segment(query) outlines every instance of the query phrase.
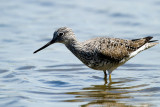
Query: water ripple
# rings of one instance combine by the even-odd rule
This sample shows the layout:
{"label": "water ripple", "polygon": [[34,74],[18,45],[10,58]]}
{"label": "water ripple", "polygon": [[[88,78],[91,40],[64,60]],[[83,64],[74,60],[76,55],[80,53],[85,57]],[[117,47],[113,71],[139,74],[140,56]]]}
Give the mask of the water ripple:
{"label": "water ripple", "polygon": [[136,17],[132,15],[127,13],[128,14],[122,13],[114,13],[110,14],[111,17],[118,18],[134,18]]}
{"label": "water ripple", "polygon": [[35,66],[23,66],[16,69],[17,70],[28,70],[36,68]]}
{"label": "water ripple", "polygon": [[147,93],[145,92],[149,93],[147,92],[153,93],[160,92],[160,87],[150,87],[152,88],[148,88],[144,89],[138,91],[141,92]]}
{"label": "water ripple", "polygon": [[73,71],[84,70],[86,68],[69,68],[71,69],[67,68],[69,69],[40,69],[35,71],[44,72],[57,71]]}
{"label": "water ripple", "polygon": [[46,66],[47,68],[58,67],[77,67],[84,66],[84,64],[62,64],[58,65],[54,65]]}
{"label": "water ripple", "polygon": [[5,73],[9,71],[10,70],[0,69],[0,74],[3,73]]}
{"label": "water ripple", "polygon": [[58,87],[62,86],[65,87],[69,84],[67,82],[59,81],[55,81],[57,80],[53,81],[45,81],[42,83],[49,84],[51,86],[60,86]]}

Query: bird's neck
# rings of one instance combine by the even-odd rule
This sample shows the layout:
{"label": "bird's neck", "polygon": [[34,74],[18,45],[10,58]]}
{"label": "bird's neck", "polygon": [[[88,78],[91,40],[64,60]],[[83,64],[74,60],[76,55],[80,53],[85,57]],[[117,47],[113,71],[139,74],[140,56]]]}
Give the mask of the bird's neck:
{"label": "bird's neck", "polygon": [[80,42],[75,39],[76,40],[73,40],[66,44],[65,45],[75,56],[79,58],[80,56],[81,50],[82,52],[82,47],[83,47],[81,42]]}

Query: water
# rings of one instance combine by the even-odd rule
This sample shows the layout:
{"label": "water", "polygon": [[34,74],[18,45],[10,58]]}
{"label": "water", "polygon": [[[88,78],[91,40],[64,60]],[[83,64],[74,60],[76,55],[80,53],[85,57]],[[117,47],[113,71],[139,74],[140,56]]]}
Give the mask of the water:
{"label": "water", "polygon": [[160,100],[160,64],[159,45],[152,48],[141,53],[116,70],[112,74],[112,82],[104,85],[103,72],[96,71],[88,68],[84,65],[61,44],[55,44],[36,54],[32,53],[50,40],[55,29],[63,26],[67,26],[73,29],[80,41],[99,36],[106,36],[130,39],[143,37],[149,35],[154,36],[155,39],[160,40],[160,2],[157,0],[142,0],[140,1],[136,0],[132,1],[124,0],[107,0],[109,1],[101,0],[72,0],[68,1],[64,0],[59,1],[51,0],[6,0],[1,0],[0,3],[0,59],[0,106],[3,107],[56,107],[73,107],[77,106],[86,107],[102,107],[100,106],[109,107],[133,107],[131,106],[146,107],[150,106],[157,107],[160,105],[159,98]]}

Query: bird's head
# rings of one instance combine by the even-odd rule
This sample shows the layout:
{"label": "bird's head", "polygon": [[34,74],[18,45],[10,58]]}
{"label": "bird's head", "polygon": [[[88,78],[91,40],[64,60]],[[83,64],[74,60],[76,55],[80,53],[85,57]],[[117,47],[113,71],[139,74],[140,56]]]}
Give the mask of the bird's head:
{"label": "bird's head", "polygon": [[51,41],[50,41],[45,45],[34,52],[35,53],[36,53],[41,50],[47,47],[52,44],[56,43],[60,43],[67,44],[75,40],[75,35],[72,30],[73,29],[71,29],[67,27],[62,27],[58,29],[53,33],[53,37]]}
{"label": "bird's head", "polygon": [[66,27],[62,27],[58,29],[54,32],[53,37],[53,39],[52,39],[56,44],[56,42],[59,43],[67,44],[69,42],[74,40],[75,39],[75,35],[72,30],[72,29]]}

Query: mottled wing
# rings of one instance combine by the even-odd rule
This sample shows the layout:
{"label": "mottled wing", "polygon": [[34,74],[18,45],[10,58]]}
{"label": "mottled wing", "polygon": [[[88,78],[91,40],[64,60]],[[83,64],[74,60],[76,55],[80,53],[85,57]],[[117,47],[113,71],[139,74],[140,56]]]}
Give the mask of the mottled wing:
{"label": "mottled wing", "polygon": [[98,47],[99,57],[109,59],[111,61],[115,61],[117,62],[122,60],[123,58],[128,57],[129,57],[130,54],[135,51],[141,47],[145,44],[149,42],[153,42],[149,40],[153,39],[151,38],[153,37],[147,37],[139,39],[127,40],[116,38],[104,38],[101,40],[99,41],[101,42],[99,48]]}

